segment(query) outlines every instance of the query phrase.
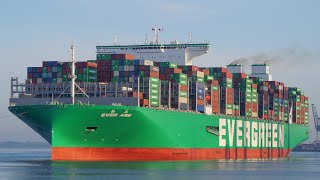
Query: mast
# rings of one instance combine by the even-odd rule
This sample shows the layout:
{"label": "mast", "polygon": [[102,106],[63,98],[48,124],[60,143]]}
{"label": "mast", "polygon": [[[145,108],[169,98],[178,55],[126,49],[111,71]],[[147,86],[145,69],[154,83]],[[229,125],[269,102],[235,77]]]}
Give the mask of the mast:
{"label": "mast", "polygon": [[72,44],[71,48],[72,52],[71,69],[71,85],[70,90],[71,100],[71,104],[74,105],[75,101],[75,48]]}

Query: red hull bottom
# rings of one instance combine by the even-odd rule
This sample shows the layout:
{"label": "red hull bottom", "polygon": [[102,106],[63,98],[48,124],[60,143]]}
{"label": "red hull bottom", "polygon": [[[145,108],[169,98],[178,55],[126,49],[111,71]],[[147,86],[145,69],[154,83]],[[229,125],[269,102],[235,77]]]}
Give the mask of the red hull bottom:
{"label": "red hull bottom", "polygon": [[258,148],[254,149],[250,148],[250,149],[237,148],[233,149],[221,148],[81,148],[59,147],[52,147],[52,160],[84,161],[150,161],[183,160],[203,160],[226,159],[256,159],[277,158],[286,157],[291,150],[286,149],[270,148],[266,148],[262,149]]}

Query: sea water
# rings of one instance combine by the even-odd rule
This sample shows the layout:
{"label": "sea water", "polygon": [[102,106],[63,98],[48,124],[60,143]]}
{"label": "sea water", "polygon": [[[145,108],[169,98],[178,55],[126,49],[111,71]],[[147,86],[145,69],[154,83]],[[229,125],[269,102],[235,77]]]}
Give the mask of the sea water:
{"label": "sea water", "polygon": [[149,179],[153,180],[160,179],[179,179],[183,180],[188,179],[209,179],[213,180],[238,179],[255,180],[259,179],[266,180],[282,179],[286,180],[295,180],[320,179],[320,153],[292,152],[288,158],[258,160],[260,159],[242,160],[222,160],[200,161],[173,161],[151,162],[79,162],[51,161],[50,158],[51,153],[50,149],[0,149],[0,179],[93,179],[124,179],[128,180],[139,179]]}

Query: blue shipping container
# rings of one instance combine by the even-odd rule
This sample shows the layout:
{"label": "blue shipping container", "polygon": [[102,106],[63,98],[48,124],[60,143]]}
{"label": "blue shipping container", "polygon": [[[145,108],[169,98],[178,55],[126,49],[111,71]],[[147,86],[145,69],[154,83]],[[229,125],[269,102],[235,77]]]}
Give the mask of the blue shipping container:
{"label": "blue shipping container", "polygon": [[204,106],[197,105],[197,111],[202,112],[204,112]]}
{"label": "blue shipping container", "polygon": [[30,67],[27,67],[27,71],[28,73],[32,73],[33,72],[32,69],[34,68]]}
{"label": "blue shipping container", "polygon": [[135,66],[139,66],[139,64],[140,60],[134,60],[133,62]]}

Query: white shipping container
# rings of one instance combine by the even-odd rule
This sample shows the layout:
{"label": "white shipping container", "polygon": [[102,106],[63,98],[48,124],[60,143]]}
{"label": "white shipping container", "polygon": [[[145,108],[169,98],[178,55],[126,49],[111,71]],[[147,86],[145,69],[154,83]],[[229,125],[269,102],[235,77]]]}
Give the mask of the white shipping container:
{"label": "white shipping container", "polygon": [[134,82],[134,77],[129,77],[129,82],[132,82],[130,83]]}
{"label": "white shipping container", "polygon": [[152,66],[152,71],[159,72],[159,67],[155,66]]}
{"label": "white shipping container", "polygon": [[129,66],[129,71],[134,71],[134,66]]}
{"label": "white shipping container", "polygon": [[119,71],[113,71],[113,75],[115,76],[119,76]]}
{"label": "white shipping container", "polygon": [[42,78],[37,78],[37,83],[39,83],[37,84],[42,83]]}
{"label": "white shipping container", "polygon": [[258,64],[256,65],[252,65],[252,72],[250,73],[255,74],[270,74],[269,70],[269,66],[265,64]]}
{"label": "white shipping container", "polygon": [[179,99],[180,103],[187,103],[187,98],[185,97],[180,97]]}
{"label": "white shipping container", "polygon": [[226,109],[226,114],[228,115],[232,115],[233,114],[233,110],[231,109]]}
{"label": "white shipping container", "polygon": [[258,113],[254,112],[252,112],[252,117],[256,117],[254,118],[258,117]]}
{"label": "white shipping container", "polygon": [[238,64],[234,64],[236,65],[227,65],[227,68],[229,72],[234,73],[243,73],[243,66]]}
{"label": "white shipping container", "polygon": [[62,78],[57,78],[57,83],[62,83],[63,82]]}
{"label": "white shipping container", "polygon": [[205,106],[205,114],[209,114],[208,115],[212,114],[212,106]]}
{"label": "white shipping container", "polygon": [[263,91],[268,91],[268,87],[266,86],[260,86],[260,90]]}
{"label": "white shipping container", "polygon": [[204,72],[198,71],[194,71],[193,74],[193,76],[204,78]]}
{"label": "white shipping container", "polygon": [[153,66],[154,64],[154,62],[150,60],[142,59],[141,61],[140,59],[139,65],[149,65]]}

